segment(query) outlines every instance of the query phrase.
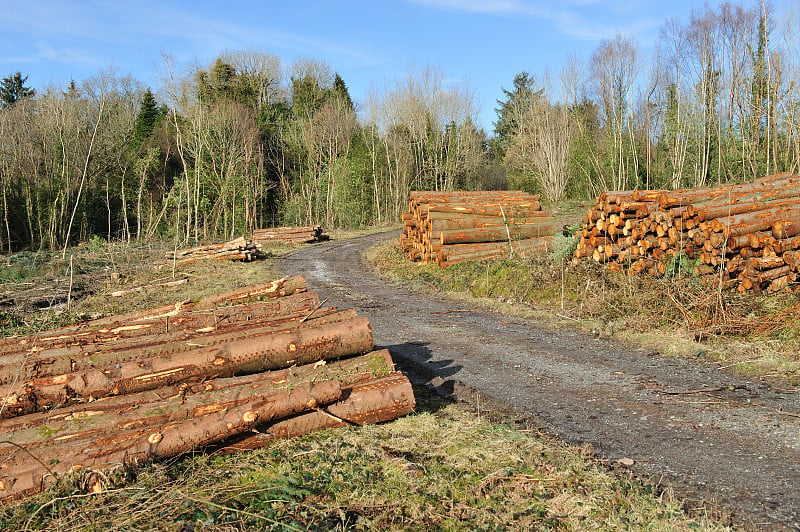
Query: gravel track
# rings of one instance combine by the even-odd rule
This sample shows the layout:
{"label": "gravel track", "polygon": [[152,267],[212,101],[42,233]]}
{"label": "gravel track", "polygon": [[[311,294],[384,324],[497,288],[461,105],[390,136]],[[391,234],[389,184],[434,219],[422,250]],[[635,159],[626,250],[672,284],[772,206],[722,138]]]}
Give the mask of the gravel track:
{"label": "gravel track", "polygon": [[305,248],[286,256],[277,267],[287,274],[304,274],[310,289],[317,289],[329,305],[356,309],[371,321],[376,346],[389,348],[400,366],[420,369],[436,384],[453,389],[457,383],[478,391],[496,402],[524,412],[539,429],[571,444],[584,445],[617,468],[619,458],[634,460],[629,469],[641,479],[672,487],[676,495],[688,501],[707,501],[726,508],[738,524],[761,530],[800,530],[800,391],[736,377],[720,367],[694,360],[668,358],[564,329],[553,330],[534,321],[504,316],[490,311],[463,311],[464,303],[399,287],[377,277],[362,260],[362,253],[377,242],[398,236],[395,231]]}

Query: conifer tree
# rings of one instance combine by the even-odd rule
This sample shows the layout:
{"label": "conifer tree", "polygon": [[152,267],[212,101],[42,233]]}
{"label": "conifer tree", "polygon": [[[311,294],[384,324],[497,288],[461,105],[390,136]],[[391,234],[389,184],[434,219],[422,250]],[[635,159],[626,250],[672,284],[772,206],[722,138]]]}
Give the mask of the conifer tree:
{"label": "conifer tree", "polygon": [[32,97],[35,93],[34,89],[24,86],[29,76],[23,76],[19,71],[4,78],[0,84],[0,108],[10,108],[18,101],[22,99]]}
{"label": "conifer tree", "polygon": [[333,85],[333,93],[336,97],[340,98],[342,102],[346,104],[349,109],[354,111],[354,104],[351,98],[347,87],[342,77],[337,73],[336,73]]}
{"label": "conifer tree", "polygon": [[135,121],[133,130],[132,147],[137,150],[144,140],[148,138],[152,133],[155,127],[157,121],[161,115],[161,111],[158,106],[154,96],[150,89],[147,89],[144,95]]}

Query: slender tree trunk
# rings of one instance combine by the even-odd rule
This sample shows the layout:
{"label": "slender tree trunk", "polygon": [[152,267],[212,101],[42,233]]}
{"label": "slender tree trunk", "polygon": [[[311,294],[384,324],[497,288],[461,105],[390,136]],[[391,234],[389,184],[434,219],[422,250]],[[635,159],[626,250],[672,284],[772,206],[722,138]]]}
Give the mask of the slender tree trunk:
{"label": "slender tree trunk", "polygon": [[105,100],[101,100],[97,119],[95,123],[86,158],[77,195],[67,229],[64,241],[64,246],[62,250],[62,260],[65,259],[67,246],[68,248],[73,223],[81,198],[88,170],[90,158],[97,133],[103,113]]}

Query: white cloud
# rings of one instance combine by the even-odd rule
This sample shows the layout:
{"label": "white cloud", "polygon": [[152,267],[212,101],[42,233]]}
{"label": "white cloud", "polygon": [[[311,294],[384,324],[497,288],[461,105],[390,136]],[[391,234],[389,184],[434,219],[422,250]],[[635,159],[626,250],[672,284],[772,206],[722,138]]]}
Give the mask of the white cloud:
{"label": "white cloud", "polygon": [[495,16],[522,16],[551,22],[564,36],[582,40],[596,40],[612,36],[619,31],[636,35],[651,30],[661,22],[636,14],[638,3],[631,0],[569,0],[558,2],[511,0],[406,0],[412,3],[431,8],[474,14],[483,14]]}
{"label": "white cloud", "polygon": [[473,13],[478,13],[498,15],[505,15],[522,12],[526,11],[525,4],[514,0],[411,0],[411,2],[428,7]]}

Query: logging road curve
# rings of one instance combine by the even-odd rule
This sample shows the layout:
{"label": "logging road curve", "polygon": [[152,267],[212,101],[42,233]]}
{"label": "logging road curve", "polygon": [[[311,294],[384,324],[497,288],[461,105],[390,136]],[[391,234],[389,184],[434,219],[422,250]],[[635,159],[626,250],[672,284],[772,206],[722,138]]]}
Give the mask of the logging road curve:
{"label": "logging road curve", "polygon": [[368,247],[399,234],[391,232],[304,248],[285,257],[277,266],[287,274],[302,274],[310,289],[317,289],[329,305],[354,308],[371,321],[376,346],[389,348],[400,366],[421,369],[436,382],[463,383],[502,404],[512,405],[543,431],[574,445],[589,444],[596,455],[613,463],[625,457],[636,461],[630,469],[641,478],[666,481],[680,497],[692,501],[712,501],[730,510],[736,522],[766,530],[800,530],[800,401],[800,390],[743,380],[714,365],[692,360],[670,359],[578,333],[565,328],[555,330],[521,318],[511,318],[489,311],[452,312],[464,309],[464,303],[399,287],[377,277],[360,257]]}

